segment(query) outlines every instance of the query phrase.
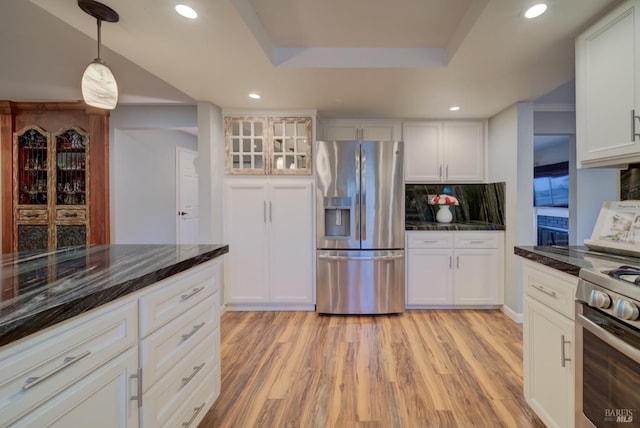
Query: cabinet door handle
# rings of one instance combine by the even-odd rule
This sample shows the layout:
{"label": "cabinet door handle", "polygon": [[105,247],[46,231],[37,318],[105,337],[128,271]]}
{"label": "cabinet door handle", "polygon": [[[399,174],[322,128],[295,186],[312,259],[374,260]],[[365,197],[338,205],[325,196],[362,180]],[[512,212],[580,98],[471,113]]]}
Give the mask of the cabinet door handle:
{"label": "cabinet door handle", "polygon": [[439,178],[442,180],[444,180],[444,178],[442,174],[442,165],[440,165],[439,168]]}
{"label": "cabinet door handle", "polygon": [[204,285],[203,287],[195,288],[189,293],[181,295],[181,300],[183,301],[188,299],[192,297],[198,293],[205,289]]}
{"label": "cabinet door handle", "polygon": [[566,366],[566,362],[571,361],[571,359],[566,357],[566,353],[565,346],[566,344],[570,344],[571,342],[565,340],[565,335],[561,335],[561,366],[564,368]]}
{"label": "cabinet door handle", "polygon": [[445,167],[445,180],[449,179],[448,178],[448,163]]}
{"label": "cabinet door handle", "polygon": [[456,269],[459,269],[459,256],[456,256]]}
{"label": "cabinet door handle", "polygon": [[555,291],[551,291],[547,290],[543,287],[532,284],[531,286],[536,289],[550,296],[555,298],[557,297],[557,293]]}
{"label": "cabinet door handle", "polygon": [[191,425],[205,405],[204,401],[201,406],[194,408],[194,413],[190,419],[189,421],[182,423],[182,427],[184,428],[188,428]]}
{"label": "cabinet door handle", "polygon": [[200,329],[205,325],[205,322],[202,322],[202,323],[198,325],[194,325],[192,331],[186,334],[183,334],[181,337],[183,342],[187,340]]}
{"label": "cabinet door handle", "polygon": [[265,223],[267,222],[266,209],[267,202],[265,201],[263,201],[263,220]]}
{"label": "cabinet door handle", "polygon": [[205,365],[205,363],[204,361],[201,365],[197,366],[194,367],[194,369],[192,373],[189,377],[183,378],[182,379],[182,385],[183,387],[187,385]]}
{"label": "cabinet door handle", "polygon": [[137,373],[130,376],[131,379],[137,379],[137,395],[129,397],[131,401],[137,400],[138,408],[142,408],[142,368],[138,368]]}
{"label": "cabinet door handle", "polygon": [[470,244],[482,244],[486,241],[482,240],[472,240],[471,239]]}
{"label": "cabinet door handle", "polygon": [[272,203],[273,202],[269,201],[269,222],[272,222]]}
{"label": "cabinet door handle", "polygon": [[74,364],[91,354],[91,351],[86,351],[81,354],[73,357],[65,357],[62,364],[41,376],[35,377],[30,377],[26,379],[25,383],[22,388],[25,391],[31,388],[53,376]]}
{"label": "cabinet door handle", "polygon": [[438,242],[437,240],[424,240],[423,243],[428,244],[434,244]]}
{"label": "cabinet door handle", "polygon": [[449,259],[449,268],[452,269],[452,256],[450,256]]}

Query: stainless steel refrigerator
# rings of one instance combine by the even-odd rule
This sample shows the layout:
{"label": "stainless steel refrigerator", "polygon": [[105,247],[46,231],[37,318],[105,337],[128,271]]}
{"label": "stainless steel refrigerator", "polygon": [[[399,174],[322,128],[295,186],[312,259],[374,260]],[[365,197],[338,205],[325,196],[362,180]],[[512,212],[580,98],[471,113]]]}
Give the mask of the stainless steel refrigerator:
{"label": "stainless steel refrigerator", "polygon": [[321,313],[340,314],[375,314],[403,312],[405,307],[404,200],[403,143],[387,141],[318,141],[316,148],[316,301],[316,311]]}

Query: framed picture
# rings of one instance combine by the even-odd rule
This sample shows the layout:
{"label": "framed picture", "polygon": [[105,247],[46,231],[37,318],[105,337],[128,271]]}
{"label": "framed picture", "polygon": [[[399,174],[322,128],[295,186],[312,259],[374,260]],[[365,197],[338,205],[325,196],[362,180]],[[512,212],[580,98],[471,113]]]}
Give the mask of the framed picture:
{"label": "framed picture", "polygon": [[599,214],[596,224],[592,233],[591,239],[587,239],[583,242],[588,248],[604,252],[615,253],[640,257],[640,200],[629,200],[625,201],[620,201],[604,202]]}

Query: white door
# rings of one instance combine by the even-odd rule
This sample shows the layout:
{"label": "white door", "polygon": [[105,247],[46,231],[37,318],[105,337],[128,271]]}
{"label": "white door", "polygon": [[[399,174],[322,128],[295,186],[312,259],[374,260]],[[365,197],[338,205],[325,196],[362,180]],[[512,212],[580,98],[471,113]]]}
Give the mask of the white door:
{"label": "white door", "polygon": [[498,251],[490,249],[460,249],[455,252],[454,259],[455,269],[454,292],[454,304],[459,305],[489,305],[498,304],[498,292],[497,288],[499,283],[497,268],[497,263]]}
{"label": "white door", "polygon": [[195,166],[195,160],[198,154],[194,151],[180,147],[176,149],[177,169],[176,177],[178,181],[176,185],[177,209],[177,231],[176,236],[177,244],[193,244],[198,243],[198,232],[199,228],[198,219],[199,214],[198,185],[198,175]]}
{"label": "white door", "polygon": [[448,249],[410,249],[408,252],[408,262],[407,260],[408,271],[407,305],[451,305],[453,300],[452,277],[452,266],[453,262],[452,251]]}
{"label": "white door", "polygon": [[312,191],[312,183],[284,183],[271,184],[268,210],[269,236],[269,276],[270,302],[309,304],[313,303],[312,294],[313,273],[312,272],[314,248],[313,241]]}
{"label": "white door", "polygon": [[225,187],[225,242],[230,246],[230,252],[225,258],[225,298],[227,303],[245,304],[268,303],[268,268],[267,264],[268,250],[268,228],[267,224],[269,213],[268,189],[266,184],[255,182],[228,182]]}
{"label": "white door", "polygon": [[483,181],[484,175],[484,135],[482,122],[445,122],[443,126],[443,148],[444,158],[443,162],[444,166],[443,177],[443,181]]}
{"label": "white door", "polygon": [[441,124],[438,122],[417,122],[413,123],[405,123],[403,132],[405,147],[405,179],[409,182],[441,182],[443,170],[441,147],[440,141],[441,137]]}

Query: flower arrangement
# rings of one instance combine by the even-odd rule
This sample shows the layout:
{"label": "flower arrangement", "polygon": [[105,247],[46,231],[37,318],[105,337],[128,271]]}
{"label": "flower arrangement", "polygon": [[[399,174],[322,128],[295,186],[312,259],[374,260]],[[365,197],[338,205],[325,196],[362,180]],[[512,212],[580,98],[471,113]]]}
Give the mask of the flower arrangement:
{"label": "flower arrangement", "polygon": [[441,194],[443,195],[440,195],[434,196],[429,199],[429,204],[436,205],[459,205],[459,201],[458,200],[455,196]]}

